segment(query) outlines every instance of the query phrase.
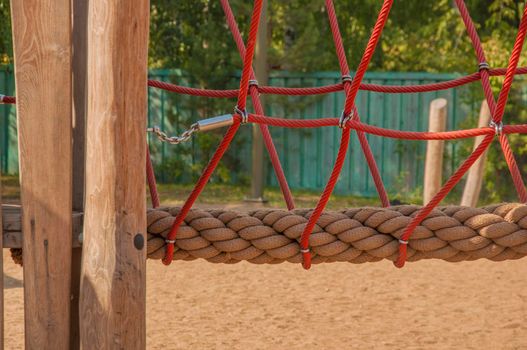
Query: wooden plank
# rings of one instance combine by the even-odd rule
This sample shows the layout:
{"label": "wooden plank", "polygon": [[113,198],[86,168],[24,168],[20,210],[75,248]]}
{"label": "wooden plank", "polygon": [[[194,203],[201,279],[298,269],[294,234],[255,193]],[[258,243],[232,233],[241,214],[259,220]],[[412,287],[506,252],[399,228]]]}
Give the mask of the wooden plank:
{"label": "wooden plank", "polygon": [[[73,184],[72,189],[72,210],[80,212],[84,212],[84,188],[85,166],[85,134],[86,104],[87,96],[86,92],[87,74],[88,4],[87,0],[72,0],[73,23],[72,34],[73,55],[72,59],[73,97],[73,156],[72,179]],[[71,275],[70,332],[70,350],[80,349],[79,301],[82,248],[73,248],[72,252]]]}
{"label": "wooden plank", "polygon": [[72,116],[71,93],[71,31],[70,0],[30,0],[18,1],[12,0],[11,5],[14,45],[15,70],[20,168],[21,200],[24,211],[22,226],[24,232],[28,232],[23,243],[25,314],[25,349],[67,349],[69,345],[69,303],[64,301],[70,299],[71,233],[71,127]]}
{"label": "wooden plank", "polygon": [[[21,208],[17,205],[2,205],[3,240],[3,248],[23,248],[23,239],[21,217]],[[75,248],[81,247],[81,243],[79,240],[82,229],[82,213],[72,213],[72,247]]]}
{"label": "wooden plank", "polygon": [[[427,148],[425,166],[425,168],[423,202],[425,206],[436,194],[440,189],[442,184],[443,162],[444,141],[438,140],[429,140],[427,143]],[[442,98],[433,100],[430,104],[429,125],[429,132],[439,132],[444,131],[446,127],[447,111],[447,100]]]}
{"label": "wooden plank", "polygon": [[146,248],[134,245],[134,241],[146,240],[146,190],[145,186],[147,85],[147,56],[149,16],[149,0],[126,1],[91,0],[89,4],[88,33],[88,74],[87,95],[85,207],[83,254],[81,274],[80,309],[80,323],[81,347],[85,349],[101,348],[146,349]]}
{"label": "wooden plank", "polygon": [[[482,156],[477,160],[469,170],[467,179],[461,201],[461,205],[475,207],[478,202],[482,184],[485,166],[487,152],[484,152]],[[486,101],[483,101],[481,107],[479,116],[478,127],[483,127],[488,126],[491,119],[491,115],[489,107]],[[473,149],[477,148],[484,138],[484,136],[476,136]]]}

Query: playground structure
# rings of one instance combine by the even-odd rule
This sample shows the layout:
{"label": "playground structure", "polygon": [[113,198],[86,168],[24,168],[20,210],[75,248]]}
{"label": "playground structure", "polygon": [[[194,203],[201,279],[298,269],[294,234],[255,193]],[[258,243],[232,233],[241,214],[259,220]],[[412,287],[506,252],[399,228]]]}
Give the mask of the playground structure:
{"label": "playground structure", "polygon": [[[147,254],[168,264],[174,259],[204,258],[214,262],[233,263],[244,259],[255,263],[298,262],[308,270],[312,263],[339,261],[363,262],[390,259],[400,268],[407,261],[436,258],[454,261],[488,258],[496,261],[527,256],[527,206],[520,204],[499,204],[480,209],[465,207],[435,208],[496,138],[500,140],[521,203],[527,202],[527,192],[506,137],[510,133],[527,133],[527,125],[503,125],[502,121],[514,74],[527,74],[527,68],[517,68],[527,29],[526,6],[507,69],[490,69],[474,26],[463,0],[455,0],[477,54],[479,72],[447,82],[417,86],[384,86],[360,84],[385,26],[393,1],[384,0],[366,50],[354,76],[350,75],[332,1],[325,1],[342,74],[342,84],[312,88],[282,88],[259,86],[251,69],[263,0],[255,0],[246,48],[227,0],[220,0],[244,64],[239,90],[201,90],[147,80],[148,1],[103,1],[25,0],[12,3],[16,88],[16,97],[2,97],[2,103],[17,103],[22,213],[6,206],[4,213],[4,247],[23,248],[25,292],[26,347],[30,349],[96,348],[145,348],[145,263]],[[146,145],[146,84],[176,92],[211,97],[238,97],[234,113],[199,121],[180,137],[168,137],[162,130],[152,129],[163,141],[179,144],[198,132],[228,126],[225,136],[183,207],[161,209]],[[492,115],[491,126],[466,130],[437,132],[411,132],[385,129],[362,123],[353,102],[360,88],[389,93],[412,93],[450,88],[480,80]],[[391,206],[365,134],[415,140],[445,140],[482,136],[482,142],[425,206]],[[262,210],[247,214],[219,210],[207,211],[191,209],[242,123],[258,123],[289,210]],[[315,210],[296,210],[267,126],[299,128],[339,127],[342,132],[340,147],[331,176]],[[356,131],[384,208],[347,209],[337,213],[323,212],[336,183],[346,155],[351,131]],[[341,118],[298,120],[264,116],[259,93],[307,95],[343,91],[347,94]],[[490,88],[490,76],[505,75],[503,86],[496,102]],[[145,184],[148,179],[153,209],[146,210]],[[246,112],[247,95],[252,97],[255,113]]]}

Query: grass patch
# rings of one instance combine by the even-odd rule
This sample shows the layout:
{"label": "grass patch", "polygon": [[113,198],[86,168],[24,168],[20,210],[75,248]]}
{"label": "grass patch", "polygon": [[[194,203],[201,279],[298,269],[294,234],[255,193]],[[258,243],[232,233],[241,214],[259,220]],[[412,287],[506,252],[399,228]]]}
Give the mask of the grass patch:
{"label": "grass patch", "polygon": [[[208,184],[198,199],[196,204],[223,204],[242,203],[249,191],[249,187],[244,187],[228,185]],[[192,190],[192,185],[159,184],[158,189],[161,202],[165,205],[181,205]],[[379,205],[379,200],[375,198],[367,198],[354,196],[332,195],[328,205],[328,209],[336,209],[348,207],[367,206],[372,206]],[[315,207],[321,192],[306,190],[294,190],[293,194],[297,208],[308,207]],[[268,201],[267,205],[271,207],[286,207],[281,192],[278,188],[266,188],[264,195]]]}

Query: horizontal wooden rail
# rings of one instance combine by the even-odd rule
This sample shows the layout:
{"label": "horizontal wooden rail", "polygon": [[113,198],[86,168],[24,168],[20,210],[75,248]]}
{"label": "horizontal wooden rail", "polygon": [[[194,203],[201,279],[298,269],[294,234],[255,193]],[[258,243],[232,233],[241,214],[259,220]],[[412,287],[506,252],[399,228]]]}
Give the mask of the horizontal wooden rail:
{"label": "horizontal wooden rail", "polygon": [[[23,237],[22,235],[21,212],[21,207],[18,205],[2,205],[2,212],[3,218],[2,222],[3,226],[3,248],[22,248]],[[72,213],[72,233],[73,237],[72,242],[72,247],[80,247],[81,245],[80,237],[82,230],[83,213]]]}

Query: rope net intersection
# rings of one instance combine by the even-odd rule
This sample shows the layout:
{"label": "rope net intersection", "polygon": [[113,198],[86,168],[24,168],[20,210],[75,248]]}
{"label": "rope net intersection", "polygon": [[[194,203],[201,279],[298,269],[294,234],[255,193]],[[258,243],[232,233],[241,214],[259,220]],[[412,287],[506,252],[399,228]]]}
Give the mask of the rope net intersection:
{"label": "rope net intersection", "polygon": [[[288,209],[294,209],[294,202],[267,125],[295,128],[310,127],[339,126],[342,131],[339,148],[331,174],[317,204],[303,230],[300,240],[303,267],[308,270],[311,265],[309,238],[331,195],[340,175],[348,149],[352,129],[356,132],[383,207],[391,205],[365,133],[386,137],[416,140],[445,139],[456,139],[484,135],[483,141],[459,167],[430,202],[421,208],[406,227],[399,241],[399,257],[394,263],[399,268],[403,267],[407,259],[407,249],[408,241],[415,229],[434,209],[459,181],[476,160],[486,151],[493,139],[497,136],[521,202],[527,202],[527,192],[506,135],[513,133],[527,133],[527,125],[504,126],[502,121],[514,74],[527,74],[527,68],[517,68],[527,30],[527,5],[524,10],[507,69],[490,69],[473,21],[463,0],[455,1],[475,51],[478,62],[479,72],[446,82],[416,86],[382,86],[362,83],[363,79],[381,36],[394,0],[384,0],[367,45],[355,74],[351,77],[335,11],[332,0],[324,0],[340,68],[343,83],[314,88],[291,88],[259,87],[255,81],[252,63],[263,0],[255,0],[246,47],[238,28],[228,0],[220,0],[230,29],[244,63],[238,90],[205,90],[183,87],[151,80],[148,85],[176,92],[209,97],[237,97],[234,121],[225,134],[216,151],[178,214],[166,239],[166,249],[163,263],[169,265],[173,258],[177,232],[195,201],[205,186],[242,123],[255,123],[259,125]],[[440,132],[413,132],[385,129],[362,123],[355,105],[355,99],[359,89],[389,93],[410,93],[448,89],[472,82],[480,80],[492,117],[491,125],[485,128]],[[322,94],[341,90],[345,91],[345,101],[341,117],[306,120],[273,118],[264,115],[258,93],[269,93],[291,95]],[[496,102],[490,84],[490,76],[505,75],[503,84]],[[251,95],[255,114],[245,111],[247,96]],[[160,204],[156,201],[155,184],[150,184],[154,207]]]}
{"label": "rope net intersection", "polygon": [[[521,203],[527,202],[527,191],[507,137],[508,134],[527,134],[527,124],[517,125],[503,125],[503,116],[514,77],[518,74],[527,74],[527,67],[517,67],[527,31],[527,3],[524,9],[507,68],[490,68],[477,31],[464,0],[455,0],[478,60],[478,72],[448,81],[429,84],[405,86],[389,86],[362,83],[363,79],[381,36],[394,0],[384,0],[367,45],[355,74],[351,77],[335,11],[332,0],[324,0],[340,68],[342,83],[318,87],[307,87],[290,88],[266,86],[258,86],[252,66],[263,0],[255,0],[246,45],[244,42],[228,0],[220,0],[229,28],[244,64],[238,90],[211,90],[180,86],[155,80],[148,80],[149,86],[177,93],[214,98],[237,98],[233,121],[177,216],[166,238],[166,248],[163,263],[169,266],[174,256],[176,235],[195,201],[204,188],[237,132],[242,123],[255,123],[259,126],[288,210],[295,209],[294,201],[269,130],[268,126],[296,128],[340,127],[342,132],[338,151],[331,174],[317,204],[304,228],[300,238],[300,249],[303,267],[308,270],[311,265],[309,238],[329,199],[338,180],[348,149],[352,129],[356,132],[383,207],[391,206],[375,160],[365,134],[408,140],[448,140],[484,136],[482,142],[458,168],[434,197],[418,211],[404,230],[399,241],[399,255],[394,264],[399,268],[403,267],[407,259],[407,242],[417,227],[447,195],[479,157],[487,150],[493,139],[497,136]],[[359,89],[385,93],[417,93],[449,89],[480,80],[492,117],[489,127],[440,132],[416,132],[386,129],[362,123],[355,105],[355,99]],[[325,94],[344,90],[345,100],[341,117],[304,120],[298,119],[284,119],[265,116],[259,94],[300,95]],[[153,167],[147,145],[146,173],[153,207],[157,208],[160,204]],[[505,76],[503,84],[496,101],[489,82],[492,76]],[[11,104],[17,103],[15,97],[0,95],[0,103]],[[247,113],[246,108],[247,96],[251,98],[255,113]]]}

